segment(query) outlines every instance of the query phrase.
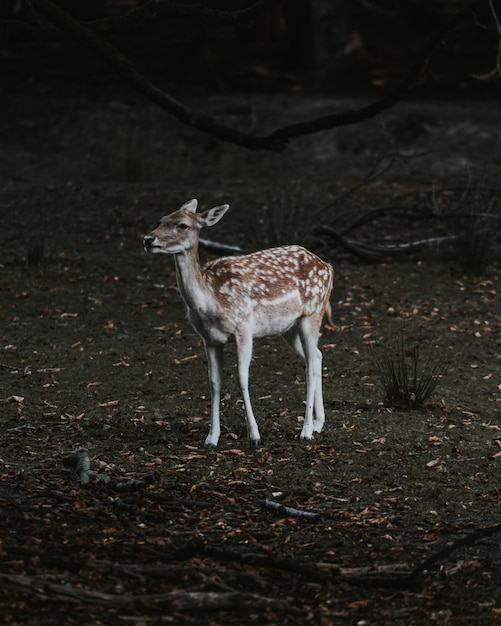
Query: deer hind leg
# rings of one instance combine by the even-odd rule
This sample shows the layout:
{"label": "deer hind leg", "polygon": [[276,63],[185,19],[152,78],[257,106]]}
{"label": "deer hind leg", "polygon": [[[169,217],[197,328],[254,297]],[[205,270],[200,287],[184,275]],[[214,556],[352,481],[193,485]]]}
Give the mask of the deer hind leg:
{"label": "deer hind leg", "polygon": [[314,402],[315,410],[313,422],[313,431],[319,433],[321,432],[325,422],[325,412],[323,399],[322,378],[322,352],[316,347],[318,363],[318,374],[316,378],[315,395]]}
{"label": "deer hind leg", "polygon": [[252,354],[252,336],[241,336],[236,337],[237,352],[238,358],[238,367],[239,383],[244,403],[246,414],[246,420],[249,438],[252,445],[259,445],[261,441],[259,430],[252,408],[249,391],[249,371]]}
{"label": "deer hind leg", "polygon": [[220,411],[221,389],[223,365],[223,345],[215,345],[205,344],[205,348],[208,362],[208,368],[211,393],[211,423],[209,433],[205,441],[205,446],[213,447],[217,446],[220,435]]}
{"label": "deer hind leg", "polygon": [[[321,432],[325,419],[324,405],[323,402],[321,369],[322,357],[321,353],[317,347],[318,354],[316,354],[316,360],[320,359],[319,370],[320,368],[320,374],[315,377],[314,394],[312,432]],[[303,359],[306,369],[307,361],[300,335],[299,330],[296,328],[283,335],[286,342],[292,349],[297,354]],[[307,370],[306,373],[308,377]]]}
{"label": "deer hind leg", "polygon": [[323,402],[322,385],[322,354],[318,346],[319,329],[321,321],[315,316],[310,316],[300,320],[298,331],[300,340],[304,355],[306,366],[307,389],[305,419],[301,435],[301,439],[311,439],[313,432],[320,432],[325,422],[325,414]]}

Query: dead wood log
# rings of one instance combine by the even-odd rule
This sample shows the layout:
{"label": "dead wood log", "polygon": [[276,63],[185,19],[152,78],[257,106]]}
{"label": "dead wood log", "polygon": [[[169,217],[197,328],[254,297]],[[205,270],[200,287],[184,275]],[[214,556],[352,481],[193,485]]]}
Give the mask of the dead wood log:
{"label": "dead wood log", "polygon": [[85,26],[70,17],[68,13],[58,7],[50,0],[31,0],[32,5],[61,30],[85,46],[90,48],[106,60],[122,78],[146,97],[169,113],[182,123],[230,143],[253,150],[259,149],[275,151],[283,151],[290,140],[303,136],[343,126],[355,124],[374,117],[393,106],[410,92],[418,82],[432,52],[441,42],[444,36],[470,15],[477,8],[483,4],[484,0],[472,0],[430,37],[421,50],[402,81],[383,97],[365,106],[351,110],[337,112],[305,121],[284,126],[267,135],[260,136],[240,131],[219,123],[211,118],[197,114],[173,97],[153,84],[134,67],[125,56],[104,39]]}

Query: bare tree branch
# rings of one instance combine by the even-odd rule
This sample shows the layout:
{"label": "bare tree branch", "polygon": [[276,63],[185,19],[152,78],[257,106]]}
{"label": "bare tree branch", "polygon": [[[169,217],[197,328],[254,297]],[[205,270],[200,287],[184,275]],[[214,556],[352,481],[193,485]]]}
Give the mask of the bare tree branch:
{"label": "bare tree branch", "polygon": [[68,14],[49,0],[32,0],[32,4],[40,9],[51,21],[83,44],[91,48],[109,62],[120,76],[153,102],[168,112],[185,125],[204,131],[222,140],[252,149],[279,149],[278,142],[265,138],[255,137],[223,125],[208,117],[197,115],[186,106],[146,79],[128,60],[124,55],[117,50],[106,40],[98,36],[89,29],[71,18]]}
{"label": "bare tree branch", "polygon": [[[182,19],[206,23],[232,25],[249,24],[267,7],[278,3],[283,0],[259,0],[244,9],[230,10],[222,10],[211,8],[201,4],[181,4],[168,0],[149,0],[143,4],[121,14],[85,22],[87,26],[96,32],[103,33],[119,33],[136,32],[140,29],[150,27],[155,19],[162,18]],[[38,31],[36,16],[34,20],[14,19],[0,21],[0,34],[31,34]]]}
{"label": "bare tree branch", "polygon": [[102,56],[114,68],[117,73],[145,96],[186,125],[214,136],[221,140],[253,150],[259,149],[277,151],[282,151],[291,139],[342,126],[358,123],[376,116],[383,111],[391,107],[408,93],[418,82],[432,52],[441,41],[444,35],[449,32],[486,0],[473,0],[442,26],[426,43],[405,77],[397,86],[385,96],[366,106],[348,111],[343,111],[282,127],[267,135],[260,136],[240,131],[219,123],[212,118],[198,115],[183,104],[145,78],[128,60],[125,56],[104,39],[100,37],[89,28],[77,22],[50,0],[31,0],[33,6],[41,10],[46,17],[61,29]]}
{"label": "bare tree branch", "polygon": [[332,114],[312,120],[291,125],[279,129],[270,135],[270,138],[286,141],[293,138],[341,126],[351,125],[374,117],[383,111],[390,108],[411,91],[419,81],[431,54],[435,48],[442,40],[445,35],[452,30],[486,0],[473,0],[450,19],[436,32],[427,41],[417,56],[403,80],[385,96],[366,106],[357,109]]}
{"label": "bare tree branch", "polygon": [[250,22],[267,7],[277,3],[282,0],[258,0],[246,8],[232,11],[225,11],[207,7],[198,3],[194,4],[181,4],[167,0],[150,0],[144,4],[128,11],[122,15],[94,21],[88,24],[95,30],[101,32],[128,30],[150,25],[152,20],[159,17],[185,19],[192,21],[209,22],[219,24],[235,25]]}

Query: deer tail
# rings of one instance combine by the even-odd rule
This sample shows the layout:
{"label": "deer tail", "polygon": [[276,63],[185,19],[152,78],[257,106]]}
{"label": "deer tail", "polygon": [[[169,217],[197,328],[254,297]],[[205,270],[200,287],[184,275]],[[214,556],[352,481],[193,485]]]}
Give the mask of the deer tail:
{"label": "deer tail", "polygon": [[326,305],[326,307],[324,313],[326,320],[325,328],[328,330],[335,330],[335,327],[334,322],[332,316],[332,310],[330,302],[328,301]]}

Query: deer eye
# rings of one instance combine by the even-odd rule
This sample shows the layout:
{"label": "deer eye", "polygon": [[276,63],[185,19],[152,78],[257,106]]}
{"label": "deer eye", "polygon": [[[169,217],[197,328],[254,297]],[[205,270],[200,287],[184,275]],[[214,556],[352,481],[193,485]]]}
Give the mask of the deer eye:
{"label": "deer eye", "polygon": [[182,231],[186,231],[189,227],[187,224],[183,223],[178,223],[176,227],[180,230]]}

